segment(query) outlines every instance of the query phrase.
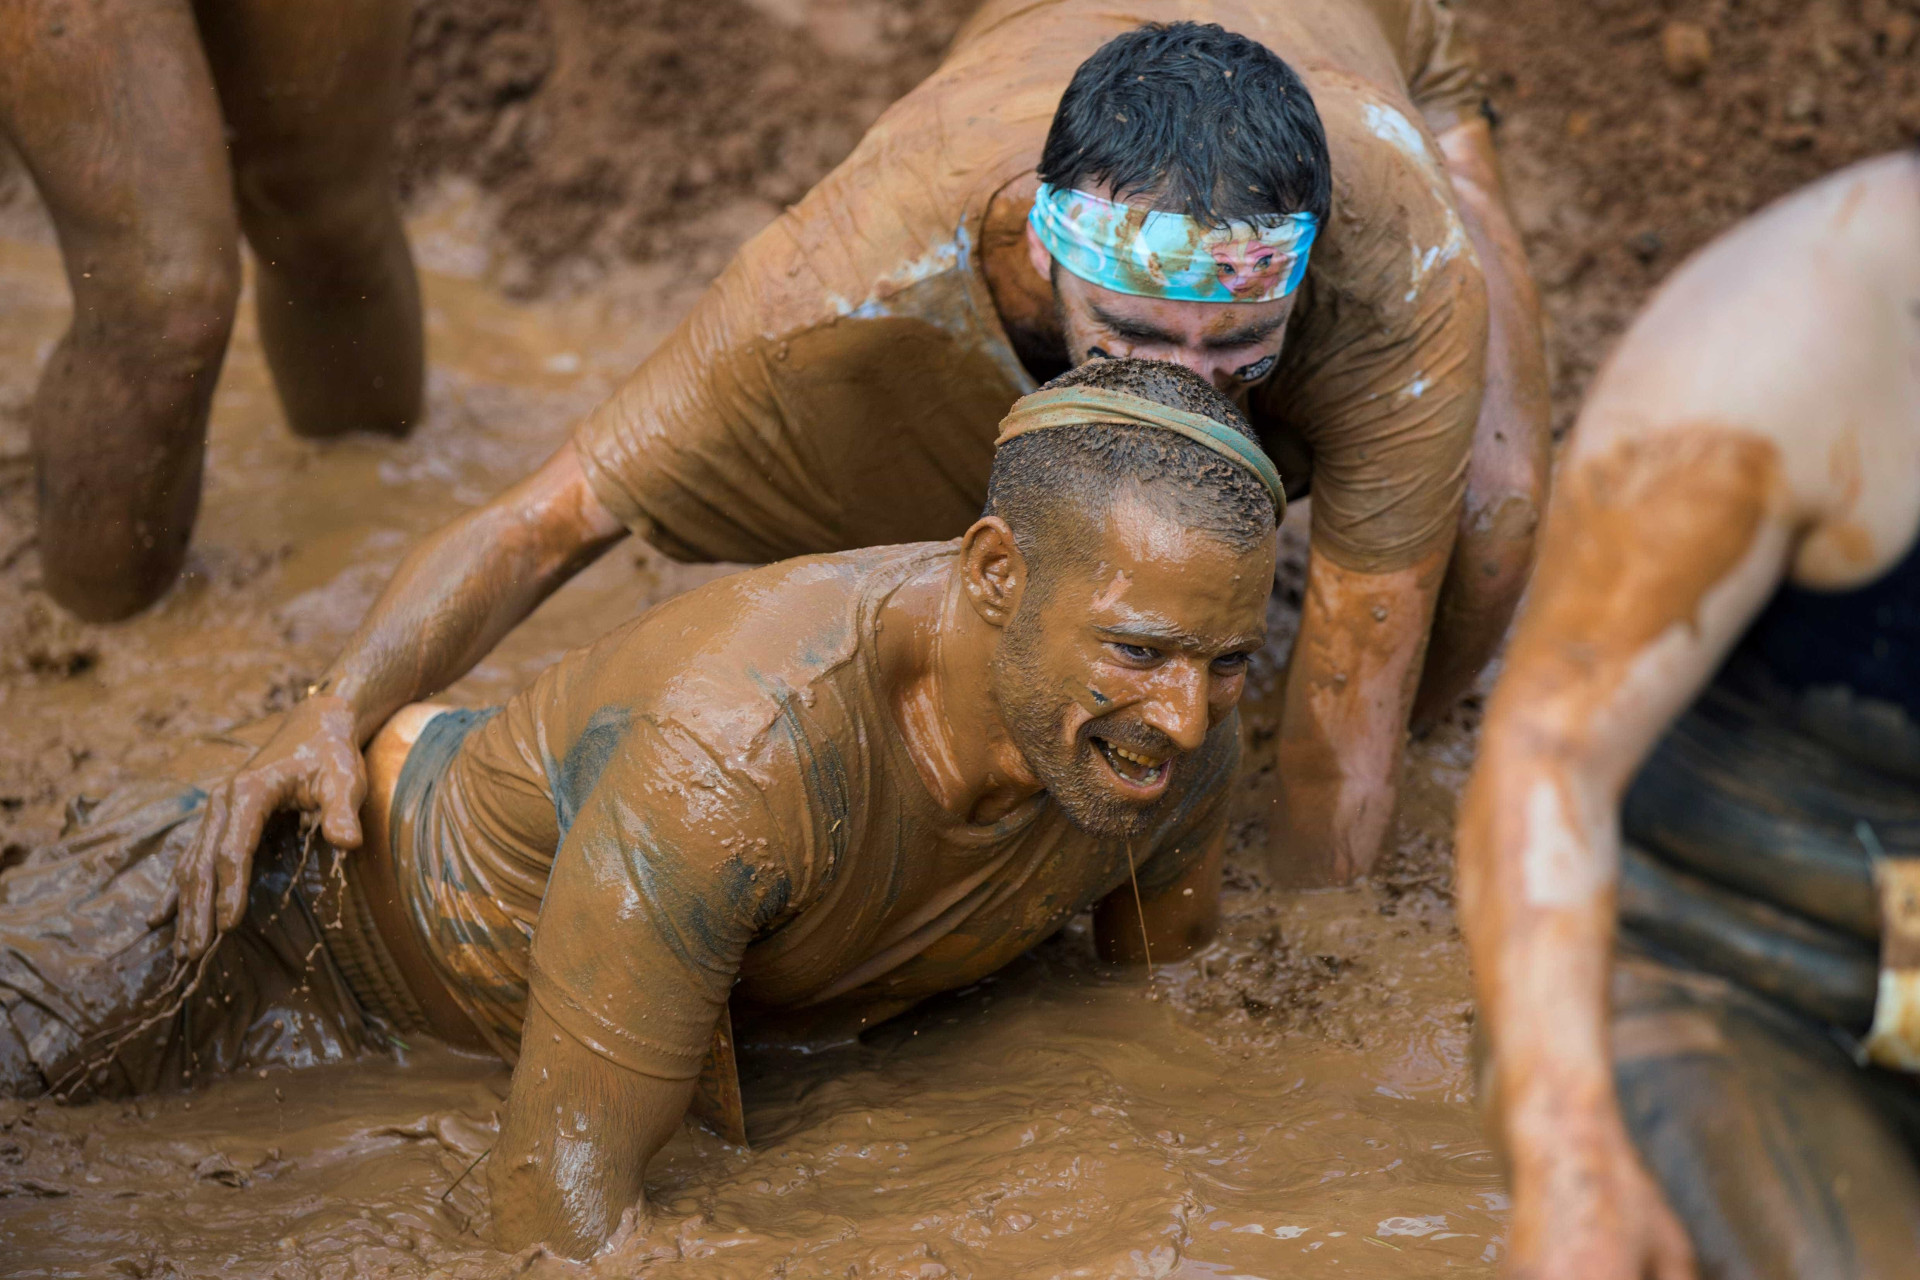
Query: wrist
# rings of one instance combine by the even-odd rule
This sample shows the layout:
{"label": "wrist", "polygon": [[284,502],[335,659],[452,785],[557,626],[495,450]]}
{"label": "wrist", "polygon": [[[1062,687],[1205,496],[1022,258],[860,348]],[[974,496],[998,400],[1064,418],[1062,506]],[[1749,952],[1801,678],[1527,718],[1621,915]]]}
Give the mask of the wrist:
{"label": "wrist", "polygon": [[316,684],[309,686],[300,701],[300,705],[310,708],[312,712],[323,714],[339,711],[352,715],[355,709],[353,703],[343,695]]}
{"label": "wrist", "polygon": [[336,692],[315,690],[311,685],[309,691],[296,705],[293,712],[294,719],[308,726],[309,730],[332,734],[340,734],[352,740],[355,746],[362,746],[371,734],[361,734],[361,713],[351,700]]}
{"label": "wrist", "polygon": [[1553,1163],[1570,1154],[1625,1134],[1609,1063],[1597,1064],[1557,1064],[1553,1069],[1532,1071],[1517,1079],[1509,1075],[1499,1083],[1498,1113],[1509,1157],[1518,1172]]}
{"label": "wrist", "polygon": [[358,745],[364,745],[385,722],[390,712],[368,707],[362,695],[362,684],[351,675],[330,671],[320,679],[308,685],[301,700],[301,705],[312,705],[307,714],[329,719],[343,714],[349,723],[349,734]]}

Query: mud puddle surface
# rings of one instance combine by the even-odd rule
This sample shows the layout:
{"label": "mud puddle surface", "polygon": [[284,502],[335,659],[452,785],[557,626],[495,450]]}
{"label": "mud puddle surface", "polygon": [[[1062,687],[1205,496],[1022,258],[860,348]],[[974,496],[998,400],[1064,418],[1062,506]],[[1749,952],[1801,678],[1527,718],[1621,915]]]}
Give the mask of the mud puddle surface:
{"label": "mud puddle surface", "polygon": [[[508,1077],[501,1065],[418,1043],[400,1056],[302,1073],[244,1074],[195,1093],[71,1108],[0,1102],[0,1272],[24,1276],[865,1276],[1284,1276],[1323,1268],[1361,1277],[1490,1270],[1501,1248],[1505,1204],[1469,1098],[1466,963],[1447,901],[1447,827],[1471,732],[1456,723],[1419,748],[1398,851],[1375,883],[1338,894],[1276,895],[1260,884],[1260,826],[1243,825],[1230,872],[1226,937],[1197,960],[1146,976],[1102,969],[1078,925],[993,980],[936,1002],[849,1045],[806,1056],[749,1051],[742,1062],[754,1148],[742,1151],[691,1127],[658,1160],[649,1183],[655,1217],[590,1266],[488,1249],[484,1163]],[[640,267],[579,300],[515,305],[489,288],[481,206],[454,189],[414,223],[431,325],[429,418],[410,441],[310,444],[286,434],[248,314],[240,323],[215,402],[206,497],[188,578],[151,614],[120,628],[85,627],[59,615],[38,591],[22,407],[69,305],[51,238],[30,208],[0,209],[0,806],[0,836],[15,854],[52,836],[67,804],[159,768],[181,741],[285,705],[325,664],[415,538],[533,467],[683,313],[703,283]],[[450,696],[473,706],[500,700],[569,647],[722,569],[675,565],[625,545],[561,593]],[[1293,617],[1283,592],[1273,608],[1282,645]],[[1270,717],[1252,707],[1256,767]],[[1270,689],[1279,648],[1260,664]]]}
{"label": "mud puddle surface", "polygon": [[1371,889],[1284,899],[1250,888],[1233,894],[1231,937],[1196,961],[1145,976],[1104,971],[1078,928],[986,983],[935,1002],[849,1046],[809,1056],[749,1052],[742,1062],[754,1148],[744,1151],[690,1126],[661,1155],[648,1182],[654,1219],[589,1266],[488,1250],[484,1164],[508,1074],[499,1065],[422,1044],[396,1062],[238,1076],[196,1093],[74,1108],[12,1103],[0,1118],[0,1249],[19,1276],[467,1276],[1198,1277],[1487,1273],[1500,1250],[1505,1202],[1468,1098],[1463,958],[1444,916],[1382,915],[1383,895]]}

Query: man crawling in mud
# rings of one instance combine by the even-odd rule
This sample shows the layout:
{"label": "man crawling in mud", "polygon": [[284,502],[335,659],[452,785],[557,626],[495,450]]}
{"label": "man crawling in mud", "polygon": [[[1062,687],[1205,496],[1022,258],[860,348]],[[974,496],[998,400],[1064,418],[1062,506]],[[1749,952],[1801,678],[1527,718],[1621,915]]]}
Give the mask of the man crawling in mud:
{"label": "man crawling in mud", "polygon": [[1459,831],[1463,908],[1490,1050],[1488,1100],[1514,1183],[1513,1274],[1585,1280],[1912,1277],[1920,1261],[1920,915],[1920,152],[1848,168],[1770,208],[1701,252],[1663,288],[1611,358],[1583,411],[1564,463],[1533,594],[1492,700]]}
{"label": "man crawling in mud", "polygon": [[276,805],[296,804],[336,813],[328,836],[351,845],[364,742],[401,706],[446,688],[563,581],[631,531],[678,559],[745,562],[960,534],[981,508],[996,425],[1017,396],[1097,354],[1182,363],[1242,407],[1291,482],[1314,496],[1308,589],[1281,720],[1275,868],[1294,880],[1344,879],[1365,870],[1384,842],[1408,723],[1443,711],[1482,665],[1505,628],[1527,571],[1546,474],[1547,398],[1536,301],[1503,203],[1476,72],[1440,0],[988,0],[933,76],[889,111],[838,170],[743,248],[694,312],[539,471],[416,547],[306,703],[218,794],[236,814],[222,858],[240,858]]}
{"label": "man crawling in mud", "polygon": [[[1089,907],[1108,959],[1180,956],[1212,936],[1246,661],[1262,642],[1283,489],[1233,403],[1177,365],[1096,360],[1021,400],[1003,422],[983,515],[958,539],[799,559],[723,579],[665,604],[560,662],[495,714],[415,704],[391,719],[368,751],[367,848],[306,853],[291,823],[279,823],[257,861],[212,875],[191,835],[247,822],[216,792],[147,790],[110,802],[65,845],[0,879],[0,1064],[9,1088],[138,1089],[224,1067],[339,1057],[364,1038],[369,1020],[518,1058],[489,1174],[497,1239],[508,1248],[543,1238],[576,1255],[593,1251],[641,1196],[646,1162],[681,1122],[703,1074],[722,1101],[733,1086],[729,1010],[760,1035],[834,1041],[994,971]],[[173,929],[148,914],[174,873],[185,883]]]}
{"label": "man crawling in mud", "polygon": [[91,622],[127,618],[162,596],[182,567],[198,509],[209,411],[241,293],[241,234],[254,250],[259,336],[290,427],[305,437],[405,432],[420,412],[424,343],[418,289],[393,187],[391,134],[401,101],[412,4],[399,0],[11,0],[0,6],[0,136],[22,157],[57,231],[74,303],[74,321],[47,361],[28,412],[37,495],[37,543],[44,587],[59,604]]}

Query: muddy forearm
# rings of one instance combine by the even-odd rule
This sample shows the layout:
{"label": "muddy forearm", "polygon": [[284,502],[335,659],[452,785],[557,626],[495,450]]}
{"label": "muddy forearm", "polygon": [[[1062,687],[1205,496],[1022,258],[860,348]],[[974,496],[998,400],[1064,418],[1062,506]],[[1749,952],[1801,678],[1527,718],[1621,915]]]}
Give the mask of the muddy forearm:
{"label": "muddy forearm", "polygon": [[1186,958],[1209,944],[1217,934],[1221,915],[1220,902],[1223,857],[1227,827],[1223,819],[1209,837],[1207,850],[1175,882],[1135,898],[1135,884],[1123,885],[1096,905],[1093,920],[1096,948],[1103,961],[1114,964],[1170,963]]}
{"label": "muddy forearm", "polygon": [[697,1081],[660,1080],[618,1067],[588,1050],[561,1030],[536,1002],[530,1001],[521,1050],[488,1172],[496,1244],[511,1251],[539,1241],[574,1259],[593,1255],[615,1231],[627,1210],[642,1208],[646,1165],[681,1123]]}
{"label": "muddy forearm", "polygon": [[1486,726],[1483,753],[1463,803],[1457,846],[1463,927],[1472,957],[1477,999],[1493,1059],[1492,1117],[1518,1177],[1526,1180],[1578,1126],[1616,1122],[1608,1028],[1608,985],[1613,945],[1617,844],[1610,825],[1570,817],[1565,810],[1593,808],[1570,799],[1591,792],[1582,771],[1554,742],[1518,723],[1520,717],[1497,705]]}
{"label": "muddy forearm", "polygon": [[1620,1132],[1612,1084],[1607,992],[1616,919],[1620,796],[1672,719],[1700,689],[1781,579],[1794,521],[1768,449],[1727,433],[1673,433],[1575,458],[1559,487],[1533,596],[1487,714],[1479,760],[1463,801],[1458,843],[1463,921],[1494,1059],[1494,1114],[1520,1176],[1554,1176],[1556,1154],[1583,1134]]}
{"label": "muddy forearm", "polygon": [[1312,555],[1300,631],[1289,665],[1278,749],[1276,876],[1294,885],[1342,883],[1367,872],[1385,841],[1392,818],[1409,713],[1448,551],[1443,545],[1409,568],[1370,574],[1344,568],[1318,552]]}
{"label": "muddy forearm", "polygon": [[363,743],[401,706],[438,692],[464,674],[551,593],[625,532],[591,494],[569,443],[532,477],[433,533],[407,555],[370,612],[324,675],[319,687],[346,700],[353,709],[358,740]]}

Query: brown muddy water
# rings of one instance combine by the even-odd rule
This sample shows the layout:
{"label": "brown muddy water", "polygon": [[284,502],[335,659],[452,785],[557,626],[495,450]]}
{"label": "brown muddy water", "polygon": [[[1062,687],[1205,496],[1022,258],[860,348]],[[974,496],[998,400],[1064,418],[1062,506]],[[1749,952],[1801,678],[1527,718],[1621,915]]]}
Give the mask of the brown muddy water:
{"label": "brown muddy water", "polygon": [[[750,1151],[690,1127],[665,1150],[648,1179],[655,1216],[590,1266],[488,1249],[484,1167],[506,1070],[421,1042],[395,1060],[233,1078],[198,1092],[74,1108],[0,1101],[0,1273],[13,1276],[365,1276],[1236,1277],[1490,1274],[1502,1249],[1506,1201],[1471,1102],[1467,967],[1448,898],[1451,808],[1472,744],[1464,719],[1416,746],[1396,850],[1375,882],[1349,891],[1287,896],[1260,884],[1261,825],[1245,822],[1229,870],[1226,935],[1197,960],[1147,975],[1102,969],[1079,924],[987,983],[943,998],[850,1044],[810,1055],[743,1053]],[[304,443],[285,433],[249,317],[240,324],[215,402],[207,492],[189,578],[153,613],[121,628],[88,628],[59,617],[37,591],[21,407],[69,306],[57,256],[34,209],[0,209],[0,834],[16,853],[50,837],[67,802],[158,767],[181,740],[274,710],[319,671],[414,538],[533,466],[689,306],[701,282],[636,271],[574,301],[511,305],[488,287],[480,204],[448,190],[413,225],[429,302],[429,419],[408,442]],[[498,701],[570,646],[715,573],[623,546],[559,595],[450,696],[469,705]],[[1268,707],[1250,711],[1256,768],[1272,728]],[[726,235],[744,235],[764,212],[745,209]],[[1275,621],[1284,643],[1292,613],[1280,596]]]}

